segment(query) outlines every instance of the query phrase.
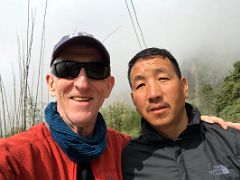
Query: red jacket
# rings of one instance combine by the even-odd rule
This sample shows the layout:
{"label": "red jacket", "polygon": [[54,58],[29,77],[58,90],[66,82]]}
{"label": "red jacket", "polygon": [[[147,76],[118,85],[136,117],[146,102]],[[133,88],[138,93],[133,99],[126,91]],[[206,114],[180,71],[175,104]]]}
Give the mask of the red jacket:
{"label": "red jacket", "polygon": [[[33,179],[46,180],[76,180],[77,172],[77,164],[69,159],[55,142],[52,138],[48,129],[44,123],[40,123],[27,131],[13,136],[12,137],[0,140],[0,180],[29,180]],[[130,137],[110,129],[107,130],[107,144],[106,148],[101,156],[95,160],[91,160],[91,167],[96,180],[122,180],[121,169],[121,155],[123,147],[130,141]]]}

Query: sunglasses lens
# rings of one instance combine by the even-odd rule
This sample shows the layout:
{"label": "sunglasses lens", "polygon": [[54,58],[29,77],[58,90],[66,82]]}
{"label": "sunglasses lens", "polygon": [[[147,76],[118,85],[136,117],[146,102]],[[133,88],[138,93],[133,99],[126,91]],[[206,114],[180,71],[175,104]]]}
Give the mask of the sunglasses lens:
{"label": "sunglasses lens", "polygon": [[106,78],[110,75],[109,71],[109,67],[106,66],[100,63],[89,63],[84,66],[84,67],[87,73],[87,76],[92,79],[102,79]]}
{"label": "sunglasses lens", "polygon": [[77,77],[82,67],[84,68],[89,79],[102,79],[107,78],[110,74],[110,67],[107,66],[103,64],[99,63],[92,62],[88,63],[89,62],[83,63],[76,62],[70,61],[62,61],[64,62],[60,62],[53,64],[52,71],[52,73],[56,76],[60,78],[73,79]]}
{"label": "sunglasses lens", "polygon": [[72,79],[77,77],[79,73],[79,69],[80,70],[77,65],[76,62],[66,61],[62,62],[60,62],[53,65],[53,67],[52,71],[54,75],[60,78]]}

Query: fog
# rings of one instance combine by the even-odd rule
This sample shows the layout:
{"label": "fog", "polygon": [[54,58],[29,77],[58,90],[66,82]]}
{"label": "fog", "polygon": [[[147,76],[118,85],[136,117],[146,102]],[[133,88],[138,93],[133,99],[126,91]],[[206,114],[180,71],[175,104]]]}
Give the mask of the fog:
{"label": "fog", "polygon": [[[223,67],[226,67],[226,72],[230,69],[233,62],[240,59],[240,13],[239,9],[240,5],[240,0],[186,0],[182,1],[176,0],[139,0],[133,1],[137,16],[147,47],[157,47],[169,49],[183,67],[193,60],[212,62],[209,65],[217,69],[221,66],[221,72]],[[86,1],[72,0],[49,0],[47,10],[45,31],[44,72],[46,73],[49,69],[49,60],[53,46],[63,35],[79,31],[84,31],[93,34],[101,40],[103,40],[111,55],[112,74],[116,77],[116,84],[112,94],[109,100],[122,100],[130,102],[130,90],[127,80],[127,63],[132,56],[141,49],[137,40],[125,1],[120,1],[104,0],[98,1],[90,0]],[[22,44],[26,43],[27,6],[27,2],[10,0],[6,1],[1,0],[0,13],[0,18],[1,26],[0,31],[1,47],[0,56],[1,62],[0,69],[0,73],[10,98],[12,95],[12,67],[17,75],[18,64],[17,61],[18,54],[17,41],[18,36]],[[36,12],[30,76],[30,80],[34,79],[39,58],[40,50],[40,41],[45,2],[34,0],[31,3],[32,14]],[[128,1],[133,19],[143,48],[144,48],[138,27],[135,20],[134,12],[130,5],[130,1]],[[44,84],[44,93],[46,97],[47,88]],[[44,75],[42,79],[44,82]]]}

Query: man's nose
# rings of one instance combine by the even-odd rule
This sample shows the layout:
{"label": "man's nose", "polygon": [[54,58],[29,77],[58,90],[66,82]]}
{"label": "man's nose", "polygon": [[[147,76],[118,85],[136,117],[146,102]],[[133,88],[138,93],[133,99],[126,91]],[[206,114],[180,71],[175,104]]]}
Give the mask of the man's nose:
{"label": "man's nose", "polygon": [[80,70],[78,77],[76,78],[74,83],[76,87],[77,86],[79,88],[85,88],[89,87],[89,84],[90,82],[85,69],[82,67]]}
{"label": "man's nose", "polygon": [[161,87],[156,83],[158,82],[153,82],[151,83],[150,83],[147,89],[147,97],[149,102],[152,103],[156,103],[160,101],[162,97],[162,91]]}

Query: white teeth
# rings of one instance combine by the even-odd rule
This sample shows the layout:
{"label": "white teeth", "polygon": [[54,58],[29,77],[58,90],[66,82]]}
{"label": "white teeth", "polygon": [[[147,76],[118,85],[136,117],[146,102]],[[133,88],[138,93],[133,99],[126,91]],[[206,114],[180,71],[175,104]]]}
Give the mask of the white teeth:
{"label": "white teeth", "polygon": [[90,101],[92,99],[88,97],[72,97],[73,100],[78,101]]}

